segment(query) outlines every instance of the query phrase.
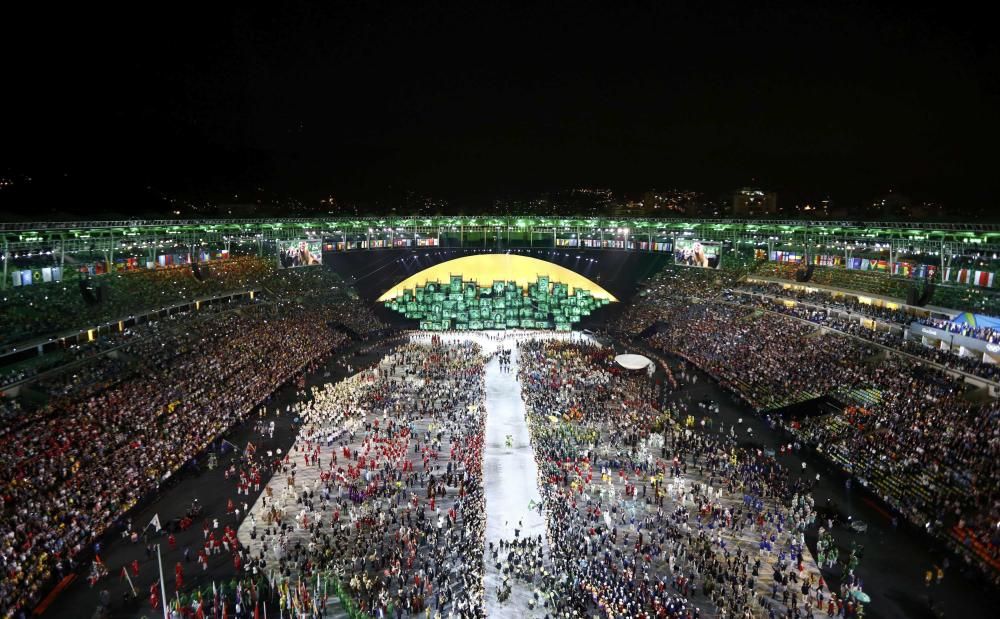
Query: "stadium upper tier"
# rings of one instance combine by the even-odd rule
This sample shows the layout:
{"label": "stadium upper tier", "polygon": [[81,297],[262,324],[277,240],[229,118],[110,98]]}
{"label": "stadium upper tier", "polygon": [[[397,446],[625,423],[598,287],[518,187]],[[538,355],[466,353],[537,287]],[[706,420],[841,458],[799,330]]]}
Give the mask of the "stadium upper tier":
{"label": "stadium upper tier", "polygon": [[884,245],[920,251],[962,255],[1000,251],[1000,224],[720,219],[661,219],[511,216],[454,217],[312,218],[262,219],[72,221],[56,222],[0,222],[5,252],[43,249],[70,251],[161,245],[172,242],[267,241],[320,237],[349,242],[368,241],[368,247],[393,246],[395,239],[436,239],[440,244],[463,245],[494,242],[529,243],[573,236],[621,242],[619,249],[630,249],[639,242],[653,243],[679,236],[721,241],[777,243],[836,248],[848,248]]}

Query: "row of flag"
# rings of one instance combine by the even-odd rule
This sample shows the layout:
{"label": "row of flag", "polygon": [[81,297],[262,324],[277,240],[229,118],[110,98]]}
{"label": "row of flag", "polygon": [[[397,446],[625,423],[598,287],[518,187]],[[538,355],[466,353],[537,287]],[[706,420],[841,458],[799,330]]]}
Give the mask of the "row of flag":
{"label": "row of flag", "polygon": [[62,267],[42,267],[41,268],[14,270],[10,272],[12,286],[16,287],[21,286],[27,286],[41,283],[56,282],[62,281]]}
{"label": "row of flag", "polygon": [[943,281],[975,285],[981,287],[994,287],[995,276],[994,272],[976,270],[961,268],[946,268]]}
{"label": "row of flag", "polygon": [[848,258],[845,263],[846,268],[854,270],[876,271],[889,272],[889,260],[881,259],[855,258]]}
{"label": "row of flag", "polygon": [[892,275],[918,279],[932,279],[938,270],[936,265],[932,265],[920,263],[902,262],[895,262],[892,266]]}
{"label": "row of flag", "polygon": [[[820,266],[844,266],[848,269],[853,270],[886,272],[896,276],[914,279],[933,279],[938,272],[937,265],[900,261],[891,263],[886,259],[852,258],[845,258],[841,256],[814,255],[807,260],[800,252],[772,251],[769,256],[772,261],[801,264],[806,262]],[[995,272],[962,268],[946,268],[941,281],[991,288],[995,283]]]}

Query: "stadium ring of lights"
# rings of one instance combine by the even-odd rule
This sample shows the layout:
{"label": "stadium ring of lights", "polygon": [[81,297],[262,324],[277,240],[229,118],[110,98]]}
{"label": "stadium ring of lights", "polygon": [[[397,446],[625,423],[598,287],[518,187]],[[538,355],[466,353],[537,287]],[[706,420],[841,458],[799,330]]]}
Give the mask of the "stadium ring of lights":
{"label": "stadium ring of lights", "polygon": [[553,246],[558,239],[587,239],[613,245],[599,248],[641,251],[640,243],[651,244],[681,237],[730,242],[745,246],[847,250],[878,248],[901,251],[974,256],[1000,251],[1000,224],[722,219],[662,219],[514,216],[438,217],[139,220],[34,222],[0,222],[4,257],[12,252],[37,251],[68,252],[95,251],[115,252],[157,247],[233,243],[265,245],[280,240],[323,238],[348,244],[363,242],[372,250],[379,240],[384,248],[399,248],[396,241],[408,238],[420,247],[419,240],[437,239],[437,246],[477,248]]}

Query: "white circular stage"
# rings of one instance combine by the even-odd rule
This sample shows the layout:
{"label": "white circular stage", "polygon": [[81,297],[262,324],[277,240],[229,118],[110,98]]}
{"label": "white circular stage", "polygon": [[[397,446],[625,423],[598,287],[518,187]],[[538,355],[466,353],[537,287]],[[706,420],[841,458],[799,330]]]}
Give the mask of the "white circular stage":
{"label": "white circular stage", "polygon": [[623,354],[615,356],[615,360],[618,365],[630,370],[642,370],[647,368],[652,362],[650,359],[642,355],[636,354]]}

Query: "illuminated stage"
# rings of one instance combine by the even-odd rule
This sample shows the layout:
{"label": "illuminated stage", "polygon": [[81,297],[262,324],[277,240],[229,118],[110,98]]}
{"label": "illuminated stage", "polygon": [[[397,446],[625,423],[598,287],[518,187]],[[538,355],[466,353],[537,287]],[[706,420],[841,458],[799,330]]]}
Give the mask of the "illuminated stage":
{"label": "illuminated stage", "polygon": [[522,288],[526,288],[541,275],[548,276],[550,281],[566,284],[571,294],[576,289],[588,290],[593,297],[613,301],[618,301],[611,293],[587,278],[571,270],[554,263],[532,257],[506,253],[492,253],[467,256],[447,261],[425,269],[404,280],[383,294],[377,301],[385,302],[403,295],[406,290],[421,286],[428,282],[447,283],[452,275],[461,275],[464,280],[473,281],[482,286],[489,286],[495,281],[512,281]]}
{"label": "illuminated stage", "polygon": [[392,287],[377,299],[389,308],[404,315],[407,319],[418,320],[421,330],[479,330],[519,328],[569,331],[573,325],[599,308],[618,299],[599,285],[578,273],[554,263],[527,256],[493,253],[468,256],[447,261],[424,269]]}

